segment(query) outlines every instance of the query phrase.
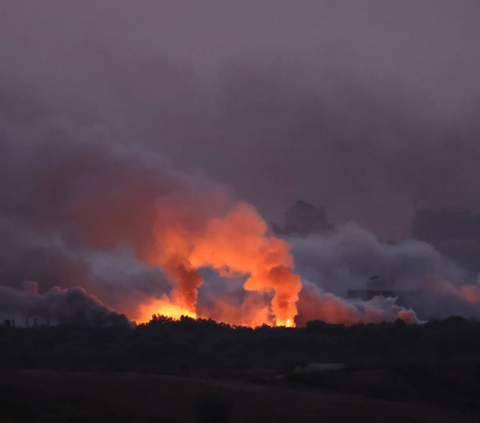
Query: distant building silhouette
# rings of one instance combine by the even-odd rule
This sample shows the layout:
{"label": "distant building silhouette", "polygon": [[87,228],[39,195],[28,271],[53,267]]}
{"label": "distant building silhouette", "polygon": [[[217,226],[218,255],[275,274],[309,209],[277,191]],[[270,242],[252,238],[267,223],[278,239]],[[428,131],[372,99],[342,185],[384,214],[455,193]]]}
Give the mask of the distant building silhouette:
{"label": "distant building silhouette", "polygon": [[412,220],[412,238],[427,242],[434,246],[437,250],[454,260],[461,266],[475,275],[480,273],[480,215],[467,211],[458,211],[442,209],[439,211],[433,211],[425,210],[416,212]]}
{"label": "distant building silhouette", "polygon": [[354,299],[360,299],[365,301],[369,301],[375,297],[381,296],[387,298],[397,298],[397,304],[404,305],[408,303],[408,299],[418,295],[420,291],[402,290],[394,289],[394,280],[385,278],[374,274],[374,276],[370,277],[367,283],[366,289],[360,290],[348,290],[348,297]]}
{"label": "distant building silhouette", "polygon": [[285,214],[285,228],[280,228],[278,225],[274,225],[273,230],[280,235],[306,236],[312,234],[325,233],[334,229],[334,224],[328,223],[327,213],[323,207],[319,208],[303,200],[298,200]]}

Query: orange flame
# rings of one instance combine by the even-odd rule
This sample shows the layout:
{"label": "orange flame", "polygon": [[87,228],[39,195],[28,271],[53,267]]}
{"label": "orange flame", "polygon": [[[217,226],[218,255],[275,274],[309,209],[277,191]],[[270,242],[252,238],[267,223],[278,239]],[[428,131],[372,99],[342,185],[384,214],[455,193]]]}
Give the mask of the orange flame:
{"label": "orange flame", "polygon": [[[204,283],[197,269],[208,267],[213,269],[223,276],[248,276],[244,287],[246,291],[273,292],[271,308],[277,326],[294,326],[294,320],[297,313],[296,303],[302,286],[299,276],[293,273],[293,258],[289,251],[291,247],[289,243],[268,234],[268,226],[251,205],[246,203],[238,203],[224,218],[209,218],[204,225],[190,222],[186,215],[160,209],[155,229],[156,251],[148,254],[153,264],[160,265],[175,281],[177,286],[167,304],[177,306],[176,315],[181,310],[189,315],[196,314],[195,306],[199,287]],[[234,320],[227,315],[223,318],[229,323]]]}
{"label": "orange flame", "polygon": [[153,315],[160,315],[170,317],[175,320],[179,320],[183,316],[185,316],[193,318],[197,318],[196,313],[177,304],[172,303],[170,299],[166,296],[158,300],[154,300],[149,303],[141,305],[139,310],[137,320],[136,318],[137,323],[146,323],[150,321]]}

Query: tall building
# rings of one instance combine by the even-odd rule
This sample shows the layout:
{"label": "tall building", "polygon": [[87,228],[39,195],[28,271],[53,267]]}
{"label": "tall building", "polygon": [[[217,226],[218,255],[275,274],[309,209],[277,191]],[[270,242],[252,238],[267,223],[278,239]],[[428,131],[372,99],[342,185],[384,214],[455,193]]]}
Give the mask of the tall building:
{"label": "tall building", "polygon": [[465,269],[475,274],[480,273],[480,215],[467,211],[455,211],[443,209],[439,211],[431,211],[425,210],[417,212],[412,219],[412,238],[430,243],[439,251],[452,259]]}
{"label": "tall building", "polygon": [[328,223],[327,213],[323,207],[319,208],[303,200],[298,200],[285,214],[285,228],[281,229],[278,225],[274,226],[274,231],[279,234],[298,236],[305,236],[312,234],[325,233],[334,229],[334,224]]}
{"label": "tall building", "polygon": [[422,295],[421,291],[399,289],[395,287],[395,282],[394,278],[387,278],[377,275],[375,275],[368,279],[365,289],[352,289],[348,290],[348,298],[355,299],[359,299],[365,301],[369,301],[375,297],[395,298],[397,299],[396,303],[403,306],[409,307],[410,302],[414,299]]}

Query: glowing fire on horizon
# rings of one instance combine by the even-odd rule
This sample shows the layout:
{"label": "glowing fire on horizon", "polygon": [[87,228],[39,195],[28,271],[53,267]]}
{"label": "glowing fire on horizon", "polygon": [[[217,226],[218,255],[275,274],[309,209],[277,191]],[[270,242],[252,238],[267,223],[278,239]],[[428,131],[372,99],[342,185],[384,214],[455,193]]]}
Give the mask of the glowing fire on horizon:
{"label": "glowing fire on horizon", "polygon": [[[258,327],[263,325],[285,327],[296,327],[297,305],[302,287],[301,277],[293,272],[294,260],[290,251],[291,245],[285,240],[277,238],[269,232],[267,225],[251,204],[237,203],[227,214],[196,222],[191,212],[181,213],[173,209],[158,207],[157,218],[153,232],[155,244],[146,251],[142,251],[141,259],[150,265],[161,267],[173,285],[169,295],[161,298],[149,300],[138,309],[136,315],[129,316],[138,323],[148,323],[154,315],[162,315],[177,320],[184,316],[195,318],[209,319],[236,326]],[[351,324],[361,321],[381,322],[385,315],[382,309],[371,307],[363,314],[354,306],[330,294],[320,294],[304,296],[302,319],[307,315],[329,322]],[[211,269],[224,278],[244,278],[243,288],[247,293],[243,302],[231,303],[227,297],[214,297],[206,308],[197,304],[198,290],[204,283],[199,271],[202,267]],[[415,322],[415,314],[411,311],[400,309],[393,316],[409,322]],[[470,302],[476,301],[476,291],[462,293]]]}
{"label": "glowing fire on horizon", "polygon": [[263,312],[242,308],[240,317],[237,310],[225,306],[219,321],[231,324],[250,326],[261,324],[293,327],[297,309],[298,296],[302,286],[300,276],[293,273],[293,258],[290,252],[291,244],[268,233],[268,226],[253,207],[246,203],[238,203],[223,217],[209,218],[204,225],[197,227],[191,223],[190,218],[166,209],[159,208],[154,234],[156,242],[154,249],[147,254],[149,264],[161,267],[176,284],[169,296],[149,303],[141,307],[137,321],[142,322],[150,320],[151,316],[159,314],[177,319],[182,316],[197,317],[196,305],[199,287],[204,284],[198,269],[209,267],[225,278],[245,277],[244,289],[248,292],[272,293],[271,302],[263,305]]}
{"label": "glowing fire on horizon", "polygon": [[[173,303],[166,297],[160,300],[155,300],[146,305],[141,306],[136,320],[138,324],[147,323],[151,320],[153,316],[162,316],[170,318],[174,320],[179,320],[183,317],[189,317],[196,320],[199,317],[196,312],[191,311]],[[256,324],[254,322],[241,324],[241,326],[255,327],[263,325],[271,325],[267,320]],[[294,327],[290,319],[287,319],[284,325],[277,321],[277,327]],[[204,316],[203,318],[208,318],[208,316]],[[228,324],[229,322],[222,322]]]}
{"label": "glowing fire on horizon", "polygon": [[168,297],[165,297],[159,300],[154,300],[147,304],[141,306],[138,314],[137,323],[146,323],[151,320],[153,315],[159,315],[171,318],[175,320],[179,320],[183,316],[185,316],[196,319],[198,314],[176,304],[172,303]]}
{"label": "glowing fire on horizon", "polygon": [[[152,300],[149,302],[140,306],[135,321],[140,324],[143,323],[147,323],[151,320],[153,316],[162,316],[170,318],[174,320],[180,320],[182,316],[189,317],[194,319],[203,318],[207,319],[211,316],[200,316],[195,312],[176,304],[165,295],[162,299]],[[225,321],[219,320],[225,323],[239,326],[256,327],[264,325],[273,326],[272,320],[257,318],[240,322]],[[277,322],[275,326],[282,327],[293,327],[295,326],[290,319],[287,319],[285,323]]]}

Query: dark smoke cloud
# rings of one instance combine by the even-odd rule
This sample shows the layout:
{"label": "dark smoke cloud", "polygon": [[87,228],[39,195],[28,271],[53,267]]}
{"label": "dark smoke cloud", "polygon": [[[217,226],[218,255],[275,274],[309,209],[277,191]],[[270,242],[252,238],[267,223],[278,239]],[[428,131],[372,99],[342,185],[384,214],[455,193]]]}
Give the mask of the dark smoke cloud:
{"label": "dark smoke cloud", "polygon": [[[228,204],[228,193],[220,185],[212,183],[199,175],[194,178],[184,173],[173,171],[165,160],[151,151],[131,146],[126,147],[112,141],[102,131],[90,130],[75,130],[62,122],[48,123],[18,135],[15,131],[5,131],[0,144],[2,149],[0,191],[3,197],[0,212],[5,219],[43,237],[59,236],[69,248],[82,249],[111,250],[123,245],[131,246],[137,256],[143,258],[146,253],[152,249],[154,242],[152,229],[156,221],[158,207],[167,205],[180,212],[185,205],[197,206],[199,219],[222,207]],[[203,205],[200,209],[199,198]]]}
{"label": "dark smoke cloud", "polygon": [[[73,3],[47,1],[2,4],[0,22],[0,285],[18,289],[26,278],[39,282],[40,297],[57,285],[68,289],[79,286],[102,299],[107,307],[131,314],[144,298],[168,293],[172,286],[160,270],[139,264],[135,257],[148,261],[157,205],[169,206],[183,216],[192,207],[201,223],[203,216],[221,214],[230,201],[229,191],[203,176],[173,171],[165,157],[177,167],[190,171],[198,169],[234,188],[238,197],[252,201],[269,220],[278,220],[286,208],[300,197],[326,207],[333,221],[357,221],[383,238],[408,236],[414,200],[421,207],[460,206],[479,211],[480,157],[477,78],[480,71],[478,56],[478,2],[400,1],[331,2],[227,1],[143,2],[141,6],[109,1]],[[429,317],[440,313],[457,313],[470,307],[454,295],[441,295],[462,282],[463,274],[426,244],[411,242],[392,247],[381,244],[367,231],[349,228],[332,239],[293,241],[298,271],[321,288],[343,298],[349,286],[361,287],[372,273],[393,273],[400,287],[423,287],[431,274],[439,287],[424,311]],[[366,314],[357,303],[353,312],[361,319]],[[258,298],[251,294],[247,307],[256,308]],[[319,290],[315,298],[327,295]]]}
{"label": "dark smoke cloud", "polygon": [[[345,321],[355,319],[359,321],[391,320],[391,316],[401,312],[403,316],[411,308],[417,315],[411,319],[427,320],[457,315],[472,318],[480,318],[479,300],[469,300],[463,293],[464,289],[472,290],[472,296],[478,296],[476,282],[466,280],[466,273],[427,243],[411,240],[392,245],[382,243],[371,233],[355,224],[349,224],[338,228],[334,234],[323,236],[313,236],[303,239],[288,239],[292,243],[296,266],[296,270],[304,279],[304,288],[300,294],[298,322],[304,322],[315,317],[319,319]],[[376,296],[370,303],[348,298],[348,290],[367,290],[369,279],[374,275],[386,284],[385,290],[398,291],[402,301],[402,307],[393,302],[393,298],[384,299]]]}
{"label": "dark smoke cloud", "polygon": [[57,244],[33,237],[22,228],[3,220],[0,223],[0,285],[20,288],[26,279],[42,281],[42,289],[48,289],[59,285],[82,286],[88,289],[90,282],[89,266],[87,261],[80,257],[70,253]]}
{"label": "dark smoke cloud", "polygon": [[[191,175],[173,170],[165,160],[145,148],[136,148],[115,143],[104,130],[77,128],[66,121],[41,121],[32,125],[12,123],[3,120],[1,145],[3,165],[0,169],[0,192],[4,200],[0,206],[4,237],[0,240],[3,290],[0,295],[9,307],[1,310],[52,318],[64,323],[71,319],[104,325],[101,316],[112,309],[135,317],[140,305],[152,297],[160,298],[172,290],[172,284],[157,267],[147,264],[158,264],[150,253],[157,251],[154,230],[178,222],[192,230],[205,224],[207,218],[223,215],[232,200],[227,189],[200,175]],[[297,324],[302,325],[313,318],[338,323],[377,322],[399,318],[411,322],[454,314],[478,316],[477,307],[462,296],[463,272],[427,244],[410,240],[396,245],[384,245],[371,233],[352,224],[339,227],[334,234],[289,240],[293,246],[297,272],[302,276],[304,285],[299,302]],[[253,324],[270,320],[269,296],[242,291],[243,280],[226,281],[205,273],[208,286],[200,292],[198,314],[222,320],[229,318],[239,325],[246,314]],[[405,306],[395,304],[395,300],[378,298],[368,302],[346,299],[348,289],[365,289],[367,280],[374,274],[395,278],[394,289],[428,291],[428,297],[411,298]],[[17,288],[26,278],[38,281],[41,293],[35,288],[32,295]],[[46,306],[53,302],[63,303],[71,304],[62,312],[66,306]],[[70,317],[70,306],[75,317]]]}
{"label": "dark smoke cloud", "polygon": [[51,289],[60,286],[64,288],[79,287],[103,299],[106,306],[133,316],[137,307],[148,297],[153,297],[170,292],[171,282],[165,279],[161,269],[147,267],[136,261],[129,248],[116,251],[100,252],[92,250],[82,251],[69,249],[57,239],[56,243],[48,238],[40,238],[36,235],[3,221],[0,227],[0,285],[17,289],[21,288],[25,280],[33,280],[38,282],[41,294]]}
{"label": "dark smoke cloud", "polygon": [[372,300],[368,301],[345,299],[331,293],[325,292],[308,281],[304,281],[298,304],[299,313],[296,319],[296,324],[300,326],[304,326],[310,321],[319,320],[328,323],[350,325],[356,323],[380,323],[384,321],[390,322],[401,319],[410,324],[417,323],[423,323],[418,318],[414,310],[398,305],[395,298],[374,297]]}
{"label": "dark smoke cloud", "polygon": [[55,1],[4,4],[0,18],[0,47],[3,59],[0,68],[0,109],[11,120],[22,122],[34,119],[62,115],[79,124],[103,124],[118,142],[148,145],[169,158],[182,169],[200,169],[233,187],[241,198],[252,201],[269,220],[279,219],[283,210],[300,197],[326,207],[335,221],[355,220],[384,237],[408,237],[413,201],[424,207],[459,206],[480,210],[478,199],[478,116],[479,32],[476,18],[480,6],[475,0],[456,3],[427,0],[420,3],[409,0],[392,4],[374,0],[338,2],[305,1],[300,5],[267,0],[238,2],[214,0],[174,4],[148,1],[136,6],[106,0],[81,6]]}
{"label": "dark smoke cloud", "polygon": [[464,272],[437,251],[430,244],[413,240],[408,240],[397,244],[391,245],[380,242],[375,235],[356,224],[352,223],[340,226],[334,234],[323,236],[312,236],[302,239],[288,239],[293,245],[293,253],[297,267],[303,276],[317,283],[322,288],[339,295],[347,295],[348,289],[365,289],[369,278],[373,276],[380,276],[392,284],[392,288],[407,290],[423,288],[426,276],[433,275],[452,281],[458,284],[464,283]]}
{"label": "dark smoke cloud", "polygon": [[0,286],[0,312],[5,316],[20,314],[24,318],[40,317],[44,319],[52,319],[51,323],[83,325],[102,327],[114,326],[127,327],[131,324],[125,315],[110,310],[96,297],[87,293],[81,288],[72,288],[66,289],[52,288],[44,294],[38,294],[38,285],[34,282],[26,282],[23,290],[4,287]]}
{"label": "dark smoke cloud", "polygon": [[155,263],[156,258],[151,255],[155,248],[154,225],[168,225],[167,221],[158,220],[158,208],[192,226],[204,224],[205,218],[221,214],[230,201],[228,191],[199,174],[193,176],[172,170],[166,160],[153,152],[140,147],[121,145],[111,140],[107,131],[97,127],[79,128],[63,119],[43,120],[19,125],[3,119],[0,123],[0,192],[3,200],[0,206],[1,223],[0,256],[0,284],[18,288],[27,278],[38,282],[42,293],[54,287],[81,287],[102,298],[109,307],[135,316],[139,305],[147,298],[168,294],[172,285],[158,268],[147,266]]}

